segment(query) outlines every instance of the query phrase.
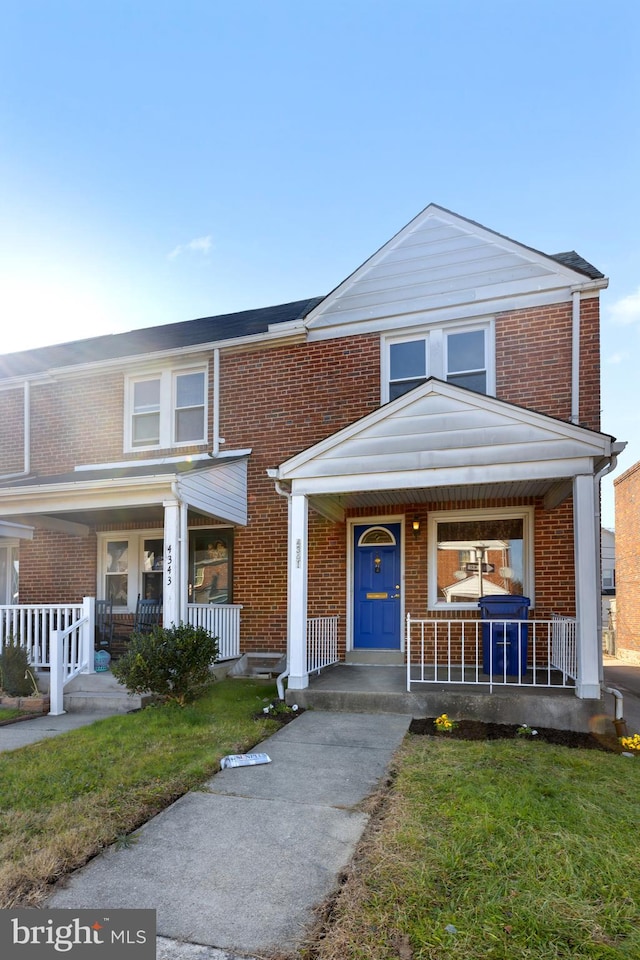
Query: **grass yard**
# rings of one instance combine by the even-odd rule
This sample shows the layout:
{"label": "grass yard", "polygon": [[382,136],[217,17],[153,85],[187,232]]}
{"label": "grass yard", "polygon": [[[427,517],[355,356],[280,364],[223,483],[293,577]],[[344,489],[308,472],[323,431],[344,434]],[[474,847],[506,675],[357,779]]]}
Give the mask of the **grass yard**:
{"label": "grass yard", "polygon": [[307,955],[307,960],[529,960],[560,958],[590,958],[604,960],[640,958],[640,876],[636,832],[640,819],[640,761],[609,754],[518,740],[474,742],[410,735],[397,759],[397,777],[365,839],[346,882],[332,907],[330,919]]}
{"label": "grass yard", "polygon": [[[397,756],[392,783],[368,809],[377,809],[342,888],[309,944],[304,960],[621,960],[640,958],[640,876],[636,834],[640,818],[640,760],[592,750],[571,749],[529,739],[476,741],[409,735]],[[102,720],[93,725],[0,757],[0,907],[40,905],[50,884],[112,843],[127,843],[133,831],[176,798],[199,785],[216,770],[222,755],[246,751],[280,726],[261,711],[274,695],[274,686],[249,680],[216,682],[202,700],[186,708],[167,706]]]}
{"label": "grass yard", "polygon": [[0,908],[38,905],[50,884],[114,842],[126,842],[126,836],[182,794],[202,783],[217,770],[220,758],[228,753],[245,752],[280,726],[268,717],[252,718],[274,697],[275,685],[246,680],[216,681],[203,699],[185,708],[166,706],[103,719],[90,726],[0,756]]}
{"label": "grass yard", "polygon": [[21,710],[18,708],[0,706],[0,725],[24,716],[25,711]]}

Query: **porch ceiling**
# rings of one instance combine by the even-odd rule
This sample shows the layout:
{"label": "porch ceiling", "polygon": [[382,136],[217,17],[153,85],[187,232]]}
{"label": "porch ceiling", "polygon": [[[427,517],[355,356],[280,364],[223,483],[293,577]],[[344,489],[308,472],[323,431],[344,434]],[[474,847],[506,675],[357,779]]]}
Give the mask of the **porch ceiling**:
{"label": "porch ceiling", "polygon": [[556,506],[571,493],[571,482],[568,478],[563,484],[555,480],[527,480],[509,483],[462,485],[439,487],[352,492],[338,495],[314,496],[310,498],[310,506],[318,513],[330,517],[350,509],[361,508],[375,509],[406,504],[444,504],[458,501],[477,502],[499,499],[528,499],[542,497],[547,498],[546,507]]}

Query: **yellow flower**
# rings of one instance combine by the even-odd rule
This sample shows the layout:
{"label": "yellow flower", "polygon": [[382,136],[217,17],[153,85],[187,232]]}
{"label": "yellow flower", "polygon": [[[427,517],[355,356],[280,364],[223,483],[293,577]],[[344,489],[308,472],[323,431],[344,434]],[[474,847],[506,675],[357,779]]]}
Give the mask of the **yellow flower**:
{"label": "yellow flower", "polygon": [[458,722],[450,719],[445,712],[435,719],[434,723],[437,729],[442,732],[449,732],[454,729]]}
{"label": "yellow flower", "polygon": [[632,736],[623,737],[619,738],[621,745],[625,750],[630,751],[635,751],[640,752],[640,734],[637,733]]}

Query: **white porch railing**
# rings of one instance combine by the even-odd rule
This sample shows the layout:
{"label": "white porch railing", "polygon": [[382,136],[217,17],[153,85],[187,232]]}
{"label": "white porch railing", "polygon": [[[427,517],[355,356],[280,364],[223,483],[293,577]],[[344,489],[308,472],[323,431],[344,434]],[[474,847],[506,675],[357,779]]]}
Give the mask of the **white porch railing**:
{"label": "white porch railing", "polygon": [[50,669],[50,715],[63,714],[63,691],[66,684],[79,673],[93,673],[94,667],[95,598],[84,598],[83,604],[37,604],[0,606],[0,646],[12,637],[26,648],[30,663],[36,670]]}
{"label": "white porch railing", "polygon": [[212,635],[218,637],[219,647],[219,659],[223,660],[236,658],[240,656],[240,626],[242,605],[236,604],[188,604],[188,622],[191,626],[203,628]]}
{"label": "white porch railing", "polygon": [[338,634],[338,615],[334,616],[311,618],[307,619],[307,673],[319,672],[323,668],[337,662],[338,658],[337,642]]}
{"label": "white porch railing", "polygon": [[408,614],[406,623],[407,691],[416,683],[478,684],[490,687],[508,685],[544,687],[572,687],[577,677],[577,657],[576,652],[577,624],[575,619],[555,615],[549,620],[412,619]]}
{"label": "white porch railing", "polygon": [[[27,649],[30,664],[38,670],[51,667],[51,636],[54,631],[63,631],[88,615],[87,605],[91,598],[86,598],[82,604],[38,604],[6,605],[0,606],[0,646],[12,637]],[[93,635],[92,633],[90,649],[93,650]]]}

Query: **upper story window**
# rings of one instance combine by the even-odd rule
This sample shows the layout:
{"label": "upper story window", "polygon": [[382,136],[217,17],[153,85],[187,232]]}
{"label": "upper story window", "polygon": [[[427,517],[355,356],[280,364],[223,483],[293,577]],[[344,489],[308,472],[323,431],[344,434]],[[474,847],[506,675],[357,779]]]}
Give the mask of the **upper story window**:
{"label": "upper story window", "polygon": [[492,393],[494,389],[493,336],[493,327],[490,322],[469,326],[430,329],[423,334],[383,340],[383,377],[382,401],[393,400],[419,385],[431,376],[483,393]]}
{"label": "upper story window", "polygon": [[145,375],[129,378],[125,407],[125,448],[131,450],[166,448],[183,444],[206,442],[207,411],[206,407],[207,379],[205,368],[191,368],[182,370],[164,370]]}
{"label": "upper story window", "polygon": [[484,329],[446,334],[446,361],[447,381],[483,393],[487,392],[486,348],[485,342],[486,336]]}

